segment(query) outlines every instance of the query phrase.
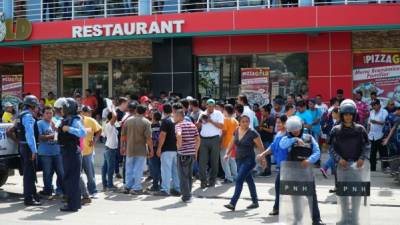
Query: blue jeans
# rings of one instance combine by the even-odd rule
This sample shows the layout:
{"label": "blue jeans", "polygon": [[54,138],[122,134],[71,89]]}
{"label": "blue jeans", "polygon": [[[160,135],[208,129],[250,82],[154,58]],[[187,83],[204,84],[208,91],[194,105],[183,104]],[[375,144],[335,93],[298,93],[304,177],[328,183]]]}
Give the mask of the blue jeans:
{"label": "blue jeans", "polygon": [[331,154],[329,152],[329,156],[328,161],[327,159],[323,165],[323,169],[326,170],[331,169],[331,172],[334,173],[335,171],[335,163],[333,158]]}
{"label": "blue jeans", "polygon": [[173,188],[174,189],[179,192],[180,190],[180,184],[177,169],[177,152],[175,151],[166,151],[161,153],[161,176],[162,178],[161,191],[168,193],[170,193],[171,185],[171,180],[172,178]]}
{"label": "blue jeans", "polygon": [[83,156],[82,161],[82,168],[87,177],[87,186],[89,193],[89,194],[93,194],[97,193],[97,190],[95,180],[94,158],[94,153],[91,153],[91,154]]}
{"label": "blue jeans", "polygon": [[44,155],[40,155],[39,157],[39,161],[42,167],[43,171],[43,179],[44,187],[43,191],[49,194],[53,193],[54,189],[52,184],[54,171],[57,175],[57,183],[56,194],[64,194],[63,182],[64,172],[61,153],[58,155],[49,155],[51,156]]}
{"label": "blue jeans", "polygon": [[102,168],[102,181],[103,187],[107,187],[109,188],[113,187],[113,178],[115,167],[116,159],[117,149],[111,149],[107,147],[106,148],[104,152],[104,162]]}
{"label": "blue jeans", "polygon": [[232,183],[235,179],[236,181],[237,173],[237,168],[236,161],[231,157],[230,156],[228,160],[223,159],[227,151],[226,149],[220,151],[220,155],[221,165],[223,170],[225,174],[225,179],[231,181]]}
{"label": "blue jeans", "polygon": [[156,189],[158,189],[160,188],[161,174],[161,163],[160,158],[156,155],[154,155],[149,161],[149,166],[150,174],[153,179],[152,187]]}
{"label": "blue jeans", "polygon": [[143,175],[144,168],[146,161],[146,157],[142,156],[132,157],[128,157],[127,155],[126,160],[126,188],[130,190],[131,189],[135,190],[136,191],[140,191],[142,190],[141,179]]}
{"label": "blue jeans", "polygon": [[243,185],[243,184],[246,180],[247,185],[248,185],[251,196],[253,203],[258,203],[258,198],[257,196],[255,183],[251,172],[256,165],[255,159],[252,157],[248,157],[241,159],[237,159],[236,161],[238,168],[238,175],[236,180],[235,191],[233,196],[230,202],[232,205],[236,206],[237,201],[238,201],[242,191]]}

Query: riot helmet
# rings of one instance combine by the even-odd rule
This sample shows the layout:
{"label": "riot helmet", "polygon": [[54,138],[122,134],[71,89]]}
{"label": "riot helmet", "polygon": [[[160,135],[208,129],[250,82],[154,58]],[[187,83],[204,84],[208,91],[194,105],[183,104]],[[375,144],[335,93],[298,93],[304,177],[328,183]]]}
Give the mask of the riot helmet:
{"label": "riot helmet", "polygon": [[28,95],[24,97],[23,103],[25,107],[35,107],[35,108],[39,107],[39,102],[36,96],[32,95]]}
{"label": "riot helmet", "polygon": [[54,105],[55,108],[62,108],[64,116],[69,116],[67,115],[73,116],[78,114],[78,105],[76,101],[72,98],[58,98]]}
{"label": "riot helmet", "polygon": [[292,133],[295,131],[301,131],[300,137],[301,137],[303,132],[303,128],[304,128],[302,120],[297,116],[292,116],[288,118],[285,125],[287,130],[287,132],[293,136]]}
{"label": "riot helmet", "polygon": [[354,101],[350,99],[343,100],[339,107],[339,111],[341,119],[343,122],[343,118],[344,114],[351,114],[353,117],[353,122],[356,118],[357,110],[356,105]]}

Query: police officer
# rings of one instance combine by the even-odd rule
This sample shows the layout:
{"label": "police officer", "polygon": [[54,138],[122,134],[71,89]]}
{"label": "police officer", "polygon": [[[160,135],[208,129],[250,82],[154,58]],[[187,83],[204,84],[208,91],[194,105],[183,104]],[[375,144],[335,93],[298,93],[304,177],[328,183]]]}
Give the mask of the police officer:
{"label": "police officer", "polygon": [[[339,111],[342,123],[337,125],[332,129],[330,137],[330,143],[335,160],[340,168],[346,171],[354,162],[358,169],[362,168],[370,153],[370,145],[367,132],[363,126],[354,122],[356,118],[356,111],[357,113],[356,105],[353,100],[347,99],[340,104]],[[340,201],[341,205],[341,212],[342,218],[347,220],[352,219],[352,222],[348,222],[342,221],[336,224],[356,224],[358,220],[358,216],[361,200],[361,198],[351,198],[352,203],[351,204],[347,201]],[[357,177],[352,176],[353,181],[359,181]]]}
{"label": "police officer", "polygon": [[[297,116],[292,116],[287,120],[286,125],[288,135],[282,138],[279,144],[280,148],[284,149],[288,149],[287,161],[300,161],[302,167],[306,168],[317,162],[320,158],[320,150],[318,144],[312,136],[312,135],[304,133],[304,125],[301,119]],[[316,194],[315,181],[313,181],[314,185],[312,196],[312,225],[323,225],[325,224],[321,221],[317,198]],[[301,212],[298,212],[294,214],[298,215]],[[294,210],[302,210],[300,206],[300,208]]]}
{"label": "police officer", "polygon": [[35,183],[37,178],[36,177],[36,172],[35,165],[36,167],[37,147],[35,137],[35,120],[34,115],[35,111],[39,106],[39,101],[35,96],[31,95],[24,96],[23,105],[23,110],[20,114],[17,120],[16,125],[16,133],[19,144],[20,153],[22,158],[23,168],[23,184],[24,204],[27,206],[34,206],[41,205],[40,200],[37,194]]}
{"label": "police officer", "polygon": [[61,211],[68,212],[77,212],[81,207],[81,195],[79,183],[80,182],[81,164],[80,139],[86,136],[86,132],[81,122],[81,119],[78,115],[78,103],[72,98],[60,98],[55,102],[55,107],[62,109],[63,118],[58,133],[58,141],[60,145],[63,159],[64,173],[64,183],[67,200],[67,204],[59,210]]}

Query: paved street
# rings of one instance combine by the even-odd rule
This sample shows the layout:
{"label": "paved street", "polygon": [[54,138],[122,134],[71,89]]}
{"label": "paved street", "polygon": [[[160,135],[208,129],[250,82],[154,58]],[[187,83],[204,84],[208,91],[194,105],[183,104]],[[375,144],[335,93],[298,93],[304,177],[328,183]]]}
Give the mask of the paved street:
{"label": "paved street", "polygon": [[[134,196],[111,192],[100,192],[99,198],[94,200],[90,205],[84,207],[78,213],[72,214],[63,213],[58,211],[61,204],[60,200],[45,200],[43,206],[25,208],[22,202],[22,179],[18,176],[12,176],[0,192],[0,218],[1,224],[11,225],[18,224],[94,224],[131,224],[135,225],[154,224],[170,225],[181,224],[219,224],[239,224],[243,225],[250,224],[274,224],[278,222],[278,218],[268,216],[268,212],[272,209],[274,197],[274,177],[268,178],[257,178],[257,189],[260,200],[260,208],[253,210],[245,210],[246,206],[250,204],[250,196],[246,186],[243,190],[242,197],[236,208],[237,212],[229,212],[223,207],[234,192],[233,185],[218,186],[213,189],[199,190],[199,181],[196,181],[194,189],[195,198],[192,203],[187,204],[181,203],[180,198],[172,197],[157,197],[148,195]],[[379,173],[372,173],[372,186],[370,218],[373,225],[400,225],[400,186],[395,184],[390,176]],[[325,180],[316,169],[318,198],[322,217],[327,224],[334,224],[336,214],[336,197],[328,192],[333,183],[333,178]],[[96,162],[98,171],[102,157],[101,150],[97,150]],[[96,181],[101,191],[101,180],[98,172]],[[39,174],[38,190],[42,189],[41,174]],[[121,185],[120,180],[116,180],[118,185]]]}

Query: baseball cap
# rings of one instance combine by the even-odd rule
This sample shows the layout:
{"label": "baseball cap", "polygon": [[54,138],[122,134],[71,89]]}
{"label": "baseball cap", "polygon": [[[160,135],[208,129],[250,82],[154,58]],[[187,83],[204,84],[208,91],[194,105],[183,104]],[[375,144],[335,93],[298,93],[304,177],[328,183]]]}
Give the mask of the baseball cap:
{"label": "baseball cap", "polygon": [[215,105],[216,103],[214,99],[208,99],[207,102],[208,105]]}

